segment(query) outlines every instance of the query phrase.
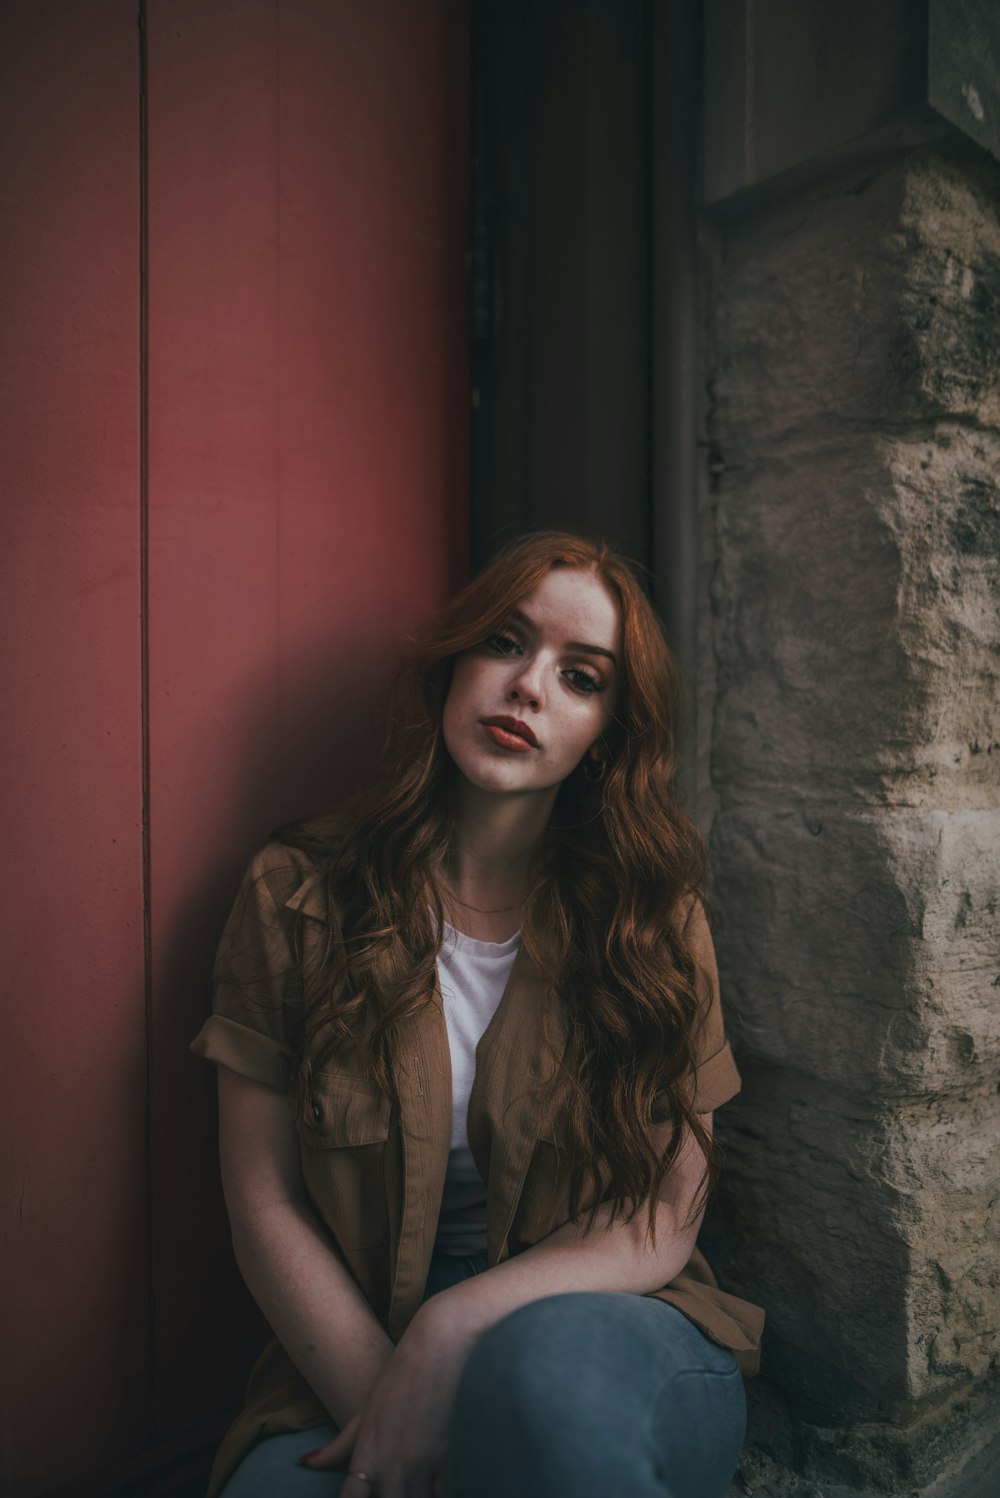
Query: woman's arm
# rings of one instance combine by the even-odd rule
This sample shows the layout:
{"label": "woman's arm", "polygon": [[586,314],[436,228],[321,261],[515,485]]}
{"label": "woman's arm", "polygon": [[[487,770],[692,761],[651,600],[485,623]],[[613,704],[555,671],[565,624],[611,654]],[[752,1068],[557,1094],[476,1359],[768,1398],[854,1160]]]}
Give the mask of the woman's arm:
{"label": "woman's arm", "polygon": [[[306,1463],[319,1470],[350,1461],[385,1480],[387,1491],[402,1492],[406,1481],[425,1481],[413,1491],[440,1493],[448,1427],[455,1391],[464,1363],[480,1335],[512,1310],[546,1296],[569,1291],[651,1291],[669,1283],[687,1263],[700,1225],[701,1213],[692,1214],[704,1170],[703,1155],[689,1134],[663,1185],[658,1202],[656,1252],[646,1240],[647,1212],[639,1211],[631,1223],[606,1226],[611,1204],[599,1207],[593,1232],[584,1240],[582,1223],[567,1223],[517,1256],[434,1295],[418,1309],[400,1342],[396,1357],[381,1375],[359,1421]],[[666,1147],[666,1124],[657,1133],[661,1149]],[[700,1119],[710,1134],[712,1118],[707,1112]],[[349,1478],[344,1492],[362,1489]]]}
{"label": "woman's arm", "polygon": [[248,1288],[282,1344],[334,1421],[342,1428],[364,1405],[370,1390],[395,1348],[350,1273],[331,1250],[320,1224],[306,1198],[300,1170],[297,1138],[284,1095],[218,1066],[221,1173],[236,1260]]}
{"label": "woman's arm", "polygon": [[[610,1202],[599,1206],[591,1234],[583,1238],[585,1219],[564,1224],[538,1243],[486,1271],[439,1293],[421,1307],[413,1321],[433,1323],[429,1331],[472,1341],[508,1312],[545,1296],[574,1291],[625,1291],[643,1294],[666,1286],[688,1263],[704,1212],[692,1213],[704,1172],[704,1157],[690,1131],[663,1184],[657,1207],[655,1252],[647,1236],[647,1210],[641,1209],[629,1224],[619,1220],[609,1227]],[[699,1116],[709,1136],[712,1131],[712,1113]],[[665,1125],[661,1127],[660,1147],[666,1148]]]}

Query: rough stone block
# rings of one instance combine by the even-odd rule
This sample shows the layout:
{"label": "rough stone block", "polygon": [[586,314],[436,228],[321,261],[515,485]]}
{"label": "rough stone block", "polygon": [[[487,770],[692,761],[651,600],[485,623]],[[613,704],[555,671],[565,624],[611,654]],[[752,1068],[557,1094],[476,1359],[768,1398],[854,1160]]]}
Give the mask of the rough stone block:
{"label": "rough stone block", "polygon": [[793,787],[820,799],[843,794],[874,804],[991,806],[1000,800],[1000,490],[1000,439],[997,435],[940,423],[913,440],[861,432],[725,480],[717,500],[718,559],[712,592],[715,621],[715,723],[711,770],[716,789]]}
{"label": "rough stone block", "polygon": [[1000,421],[1000,168],[967,150],[956,158],[928,148],[885,162],[864,164],[752,215],[727,231],[722,291],[713,330],[712,425],[719,464],[742,473],[759,463],[767,451],[788,457],[805,442],[877,427],[898,431],[922,420],[957,415],[989,429]]}
{"label": "rough stone block", "polygon": [[724,1285],[757,1295],[769,1309],[764,1371],[777,1378],[800,1417],[820,1426],[856,1418],[911,1422],[926,1407],[990,1371],[1000,1356],[1000,1333],[995,1312],[1000,1290],[996,1180],[1000,1172],[1000,1140],[995,1125],[995,1088],[988,1087],[968,1098],[940,1099],[901,1108],[879,1107],[789,1072],[777,1071],[743,1059],[744,1093],[718,1120],[718,1133],[727,1153],[727,1170],[705,1232]]}
{"label": "rough stone block", "polygon": [[[906,1472],[912,1425],[959,1401],[1000,1357],[1000,1275],[996,1215],[1000,1187],[1000,365],[1000,170],[962,150],[901,153],[769,206],[726,230],[710,353],[712,487],[701,514],[711,530],[711,628],[701,632],[709,716],[711,847],[720,915],[716,930],[724,994],[746,1088],[718,1120],[729,1163],[706,1234],[725,1283],[763,1301],[769,1313],[764,1365],[809,1428],[856,1430],[859,1470]],[[827,1443],[846,1462],[849,1437]]]}
{"label": "rough stone block", "polygon": [[717,943],[729,1024],[744,1054],[760,1062],[805,1074],[826,1085],[882,1100],[961,1094],[1000,1078],[1000,918],[1000,812],[840,812],[802,799],[788,798],[778,807],[745,801],[723,806],[715,818],[711,844],[720,914]]}

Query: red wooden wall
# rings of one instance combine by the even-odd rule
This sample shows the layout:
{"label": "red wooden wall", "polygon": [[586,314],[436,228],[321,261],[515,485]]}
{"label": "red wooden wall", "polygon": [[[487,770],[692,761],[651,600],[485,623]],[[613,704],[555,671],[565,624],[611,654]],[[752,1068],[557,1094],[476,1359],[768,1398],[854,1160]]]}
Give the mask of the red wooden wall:
{"label": "red wooden wall", "polygon": [[446,1],[176,0],[137,9],[131,0],[9,0],[0,10],[0,441],[4,742],[4,1223],[0,1487],[23,1498],[117,1480],[202,1435],[239,1396],[258,1329],[231,1264],[214,1159],[214,1078],[185,1048],[206,1009],[212,948],[242,864],[272,824],[329,800],[371,755],[375,704],[402,633],[464,578],[467,548],[467,386],[463,338],[465,201],[468,153],[466,8]]}

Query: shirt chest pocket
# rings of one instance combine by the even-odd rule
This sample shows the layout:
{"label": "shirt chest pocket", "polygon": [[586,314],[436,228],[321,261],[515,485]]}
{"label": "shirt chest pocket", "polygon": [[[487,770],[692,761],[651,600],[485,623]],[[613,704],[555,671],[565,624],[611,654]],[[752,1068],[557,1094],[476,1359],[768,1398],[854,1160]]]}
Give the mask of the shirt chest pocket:
{"label": "shirt chest pocket", "polygon": [[[564,1224],[569,1218],[570,1159],[565,1146],[551,1134],[544,1134],[537,1140],[520,1198],[512,1230],[512,1237],[525,1245],[534,1244]],[[588,1193],[585,1180],[584,1196],[581,1211],[588,1211],[594,1199],[593,1187]],[[601,1171],[602,1191],[607,1188],[609,1178],[606,1171]]]}
{"label": "shirt chest pocket", "polygon": [[391,1132],[392,1114],[391,1101],[365,1080],[336,1072],[318,1078],[296,1123],[304,1181],[315,1209],[344,1249],[371,1246],[388,1238],[389,1220],[385,1175],[385,1159]]}

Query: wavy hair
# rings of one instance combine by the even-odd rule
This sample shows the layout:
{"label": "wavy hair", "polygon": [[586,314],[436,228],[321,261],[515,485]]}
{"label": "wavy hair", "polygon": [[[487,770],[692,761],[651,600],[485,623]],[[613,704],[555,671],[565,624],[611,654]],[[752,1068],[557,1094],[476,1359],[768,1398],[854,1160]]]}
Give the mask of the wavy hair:
{"label": "wavy hair", "polygon": [[[403,1021],[431,998],[443,910],[435,873],[453,835],[455,769],[443,741],[442,716],[454,660],[506,626],[513,609],[556,567],[596,571],[617,601],[621,616],[624,660],[615,720],[605,735],[607,772],[597,785],[586,777],[582,761],[559,788],[549,827],[536,854],[533,889],[523,912],[522,943],[557,991],[568,1031],[561,1078],[566,1091],[560,1126],[570,1160],[569,1214],[576,1219],[589,1196],[588,1234],[601,1199],[602,1164],[610,1180],[611,1219],[631,1220],[645,1202],[654,1246],[657,1197],[689,1128],[705,1157],[700,1202],[713,1186],[717,1170],[714,1143],[694,1112],[691,1086],[699,1018],[695,966],[676,915],[687,897],[702,898],[707,863],[702,838],[675,798],[678,671],[660,624],[634,566],[603,541],[567,532],[539,531],[515,538],[418,634],[404,662],[405,702],[397,718],[388,777],[344,828],[328,833],[308,822],[280,829],[276,837],[311,854],[329,896],[331,921],[304,974],[297,1098],[303,1102],[313,1077],[346,1048],[362,1047],[371,1079],[398,1103],[389,1063],[392,1038]],[[657,1147],[653,1127],[670,1124],[667,1149]]]}

